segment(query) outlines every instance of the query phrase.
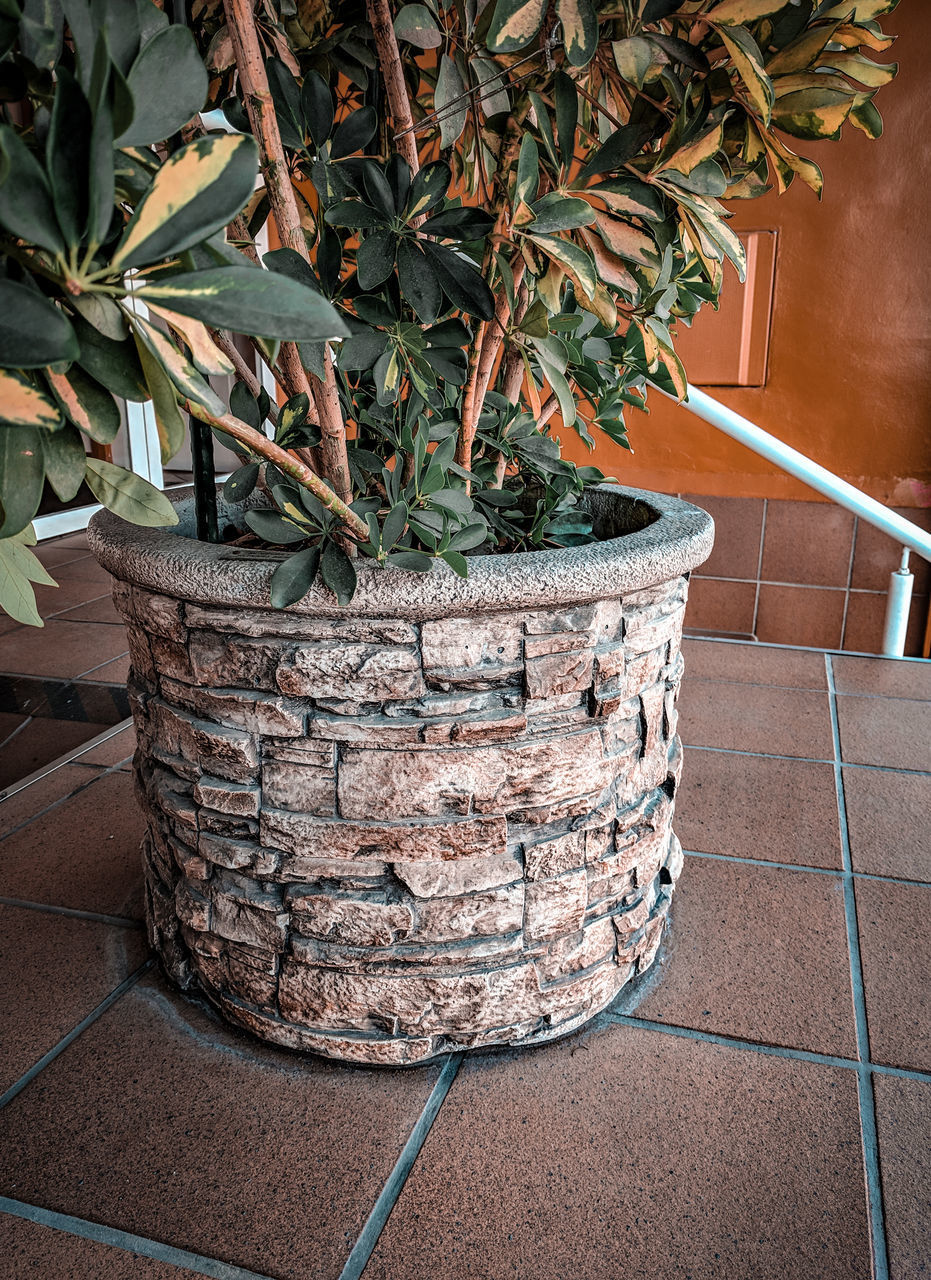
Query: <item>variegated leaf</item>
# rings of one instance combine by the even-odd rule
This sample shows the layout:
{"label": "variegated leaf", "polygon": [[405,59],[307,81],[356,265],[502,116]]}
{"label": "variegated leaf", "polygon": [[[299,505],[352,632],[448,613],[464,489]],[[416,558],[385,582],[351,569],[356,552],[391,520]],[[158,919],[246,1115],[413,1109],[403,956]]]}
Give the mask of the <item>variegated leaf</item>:
{"label": "variegated leaf", "polygon": [[112,263],[114,270],[154,263],[201,242],[229,223],[244,206],[253,192],[258,162],[257,146],[251,136],[226,134],[200,138],[184,147],[164,162],[130,220]]}
{"label": "variegated leaf", "polygon": [[597,284],[597,277],[592,259],[587,252],[571,242],[556,236],[543,235],[530,237],[535,244],[563,269],[575,285],[579,292],[590,298],[594,295]]}
{"label": "variegated leaf", "polygon": [[556,13],[562,25],[564,44],[567,60],[574,66],[583,66],[590,62],[596,50],[598,42],[598,22],[592,0],[556,0]]}
{"label": "variegated leaf", "polygon": [[488,49],[496,53],[508,53],[522,49],[533,40],[540,28],[545,12],[547,0],[497,0],[494,16],[490,25],[486,41]]}
{"label": "variegated leaf", "polygon": [[844,24],[838,28],[833,37],[833,42],[847,48],[855,48],[862,45],[878,52],[888,50],[896,40],[896,36],[886,34],[853,24]]}
{"label": "variegated leaf", "polygon": [[188,361],[163,332],[147,322],[134,316],[132,322],[133,331],[152,356],[161,366],[182,395],[204,407],[215,416],[222,416],[226,411],[226,407],[192,363]]}
{"label": "variegated leaf", "polygon": [[794,136],[812,140],[838,137],[841,128],[847,119],[856,97],[854,93],[825,87],[802,89],[782,95],[776,104],[773,120],[777,127]]}
{"label": "variegated leaf", "polygon": [[55,432],[62,424],[62,417],[56,405],[37,387],[17,372],[10,370],[0,370],[0,425],[11,427],[33,426]]}
{"label": "variegated leaf", "polygon": [[755,21],[773,14],[785,7],[786,0],[721,0],[707,15],[710,21],[731,25],[740,25]]}
{"label": "variegated leaf", "polygon": [[152,400],[160,445],[162,462],[167,463],[184,444],[186,433],[185,421],[177,402],[175,387],[159,361],[151,352],[138,332],[134,332],[134,339]]}
{"label": "variegated leaf", "polygon": [[897,6],[900,0],[842,0],[818,16],[828,18],[851,19],[855,22],[873,21],[892,12]]}
{"label": "variegated leaf", "polygon": [[826,46],[832,39],[839,24],[835,22],[806,29],[796,39],[772,56],[766,63],[766,70],[771,78],[807,69],[815,65]]}
{"label": "variegated leaf", "polygon": [[761,54],[757,45],[745,28],[736,26],[719,28],[719,33],[753,106],[768,128],[771,118],[774,94],[772,84],[764,68]]}
{"label": "variegated leaf", "polygon": [[161,318],[178,334],[191,350],[192,358],[195,366],[203,375],[232,376],[236,373],[232,361],[215,345],[205,324],[190,317],[182,316],[152,304],[149,311]]}
{"label": "variegated leaf", "polygon": [[653,267],[658,266],[658,254],[656,245],[652,238],[643,231],[624,221],[596,211],[595,224],[599,235],[608,249],[622,259],[642,266]]}
{"label": "variegated leaf", "polygon": [[679,149],[662,164],[657,172],[672,168],[681,173],[687,175],[698,165],[715,156],[722,148],[724,131],[723,124],[716,127],[685,146]]}
{"label": "variegated leaf", "polygon": [[604,203],[612,213],[656,221],[662,221],[664,214],[661,195],[655,187],[632,177],[621,177],[598,184],[594,187],[573,192],[573,194],[590,201],[596,199]]}
{"label": "variegated leaf", "polygon": [[860,83],[876,89],[890,82],[898,72],[898,63],[878,64],[860,54],[840,53],[828,53],[820,59],[819,66],[828,67]]}
{"label": "variegated leaf", "polygon": [[600,280],[618,290],[633,302],[637,302],[640,295],[640,286],[621,258],[611,253],[598,235],[586,228],[582,228],[581,234],[592,254]]}

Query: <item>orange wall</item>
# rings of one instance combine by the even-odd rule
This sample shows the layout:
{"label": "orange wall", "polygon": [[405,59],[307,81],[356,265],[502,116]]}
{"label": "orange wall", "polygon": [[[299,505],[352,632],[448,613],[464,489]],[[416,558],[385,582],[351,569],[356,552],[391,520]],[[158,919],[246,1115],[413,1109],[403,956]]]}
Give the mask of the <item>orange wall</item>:
{"label": "orange wall", "polygon": [[[777,229],[778,243],[767,385],[753,388],[713,387],[712,395],[882,501],[908,507],[931,507],[931,171],[927,122],[927,53],[931,36],[931,4],[926,0],[904,0],[882,25],[900,38],[889,53],[873,55],[877,62],[899,61],[899,76],[876,98],[886,126],[883,137],[873,143],[848,124],[839,142],[798,143],[798,149],[822,166],[826,185],[822,202],[797,181],[784,196],[736,203],[735,229]],[[577,461],[590,460],[625,483],[659,490],[760,497],[816,499],[818,495],[653,391],[650,416],[631,410],[628,422],[634,457],[605,441],[591,457],[572,432],[566,449]],[[726,267],[725,290],[739,287],[731,266]]]}

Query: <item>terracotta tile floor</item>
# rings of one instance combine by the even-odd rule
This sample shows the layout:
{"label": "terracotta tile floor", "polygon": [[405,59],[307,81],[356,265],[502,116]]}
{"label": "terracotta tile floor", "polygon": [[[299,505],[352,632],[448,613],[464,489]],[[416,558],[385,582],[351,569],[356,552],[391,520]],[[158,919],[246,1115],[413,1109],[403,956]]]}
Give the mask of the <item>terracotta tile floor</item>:
{"label": "terracotta tile floor", "polygon": [[[268,1048],[222,1027],[210,1013],[175,996],[147,956],[139,915],[138,819],[128,769],[132,731],[91,721],[46,720],[60,727],[53,765],[0,801],[0,1248],[0,1279],[147,1280],[209,1276],[232,1280],[466,1280],[672,1280],[911,1280],[931,1273],[931,665],[693,638],[687,641],[680,727],[688,748],[676,823],[688,855],[660,968],[586,1031],[535,1052],[488,1052],[404,1071],[354,1069]],[[71,584],[58,635],[3,629],[1,672],[76,683],[92,668],[121,678],[124,646],[80,537],[43,547],[43,558]],[[0,735],[24,733],[14,713],[0,706]],[[7,755],[13,778],[35,757]]]}

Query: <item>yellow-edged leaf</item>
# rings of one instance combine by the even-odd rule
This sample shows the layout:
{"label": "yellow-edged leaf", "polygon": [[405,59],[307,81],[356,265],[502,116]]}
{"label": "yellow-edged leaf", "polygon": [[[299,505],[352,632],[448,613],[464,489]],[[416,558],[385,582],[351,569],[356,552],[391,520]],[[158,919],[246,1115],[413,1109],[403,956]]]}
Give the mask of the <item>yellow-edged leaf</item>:
{"label": "yellow-edged leaf", "polygon": [[498,0],[487,38],[487,47],[495,53],[508,53],[524,48],[535,36],[542,23],[547,0]]}
{"label": "yellow-edged leaf", "polygon": [[577,298],[580,307],[594,315],[608,330],[615,330],[617,323],[617,306],[604,284],[598,283],[592,297],[589,299],[581,295]]}
{"label": "yellow-edged leaf", "polygon": [[159,363],[173,383],[184,396],[202,405],[217,417],[226,412],[226,407],[195,367],[183,355],[163,332],[137,316],[133,316],[132,325],[137,337]]}
{"label": "yellow-edged leaf", "polygon": [[2,369],[0,373],[0,424],[11,427],[26,426],[43,428],[52,431],[57,430],[62,424],[61,414],[54,402],[35,386],[15,371]]}
{"label": "yellow-edged leaf", "polygon": [[810,28],[804,31],[792,42],[772,56],[766,63],[766,70],[771,78],[803,70],[814,66],[827,45],[832,39],[839,24],[835,22]]}
{"label": "yellow-edged leaf", "polygon": [[687,175],[702,162],[713,157],[722,148],[724,128],[722,124],[678,150],[666,160],[654,173],[659,173],[667,169],[672,168],[681,173]]}
{"label": "yellow-edged leaf", "polygon": [[560,266],[572,281],[578,292],[589,298],[593,297],[597,284],[597,278],[593,261],[588,253],[573,243],[554,235],[530,237],[535,245]]}
{"label": "yellow-edged leaf", "polygon": [[622,259],[609,251],[599,236],[587,228],[582,228],[581,234],[592,254],[600,280],[625,294],[631,301],[636,302],[640,295],[640,287]]}
{"label": "yellow-edged leaf", "polygon": [[898,63],[882,64],[876,63],[862,55],[855,53],[829,53],[821,59],[819,65],[829,67],[836,71],[872,88],[878,88],[890,82],[898,72]]}
{"label": "yellow-edged leaf", "polygon": [[829,88],[810,88],[788,93],[779,98],[775,108],[773,122],[779,128],[797,137],[812,140],[837,137],[853,106],[856,95],[849,90],[845,91]]}
{"label": "yellow-edged leaf", "polygon": [[754,108],[768,127],[771,118],[774,94],[772,84],[764,68],[759,48],[746,29],[740,26],[722,26],[718,31]]}
{"label": "yellow-edged leaf", "polygon": [[786,0],[722,0],[706,15],[710,20],[730,25],[742,25],[770,15],[785,7]]}
{"label": "yellow-edged leaf", "polygon": [[876,33],[867,28],[861,27],[854,24],[844,24],[838,28],[832,40],[846,48],[853,48],[862,45],[879,52],[889,49],[896,40],[895,36],[882,33]]}
{"label": "yellow-edged leaf", "polygon": [[558,314],[561,309],[561,291],[565,275],[563,271],[555,262],[551,262],[547,272],[537,282],[537,291],[547,308],[550,314]]}
{"label": "yellow-edged leaf", "polygon": [[567,59],[574,66],[582,66],[588,63],[595,53],[598,42],[598,22],[592,0],[556,0],[556,13],[562,25],[563,40]]}
{"label": "yellow-edged leaf", "polygon": [[241,209],[252,194],[257,167],[257,147],[251,136],[241,134],[202,137],[180,149],[163,163],[129,223],[112,262],[113,269],[156,262],[201,242],[228,223]]}
{"label": "yellow-edged leaf", "polygon": [[852,17],[854,22],[873,21],[892,12],[898,6],[899,0],[841,0],[820,16],[830,18],[848,19]]}
{"label": "yellow-edged leaf", "polygon": [[182,446],[186,436],[185,420],[178,405],[175,387],[159,360],[153,355],[138,332],[134,332],[134,339],[153,404],[157,430],[160,442],[162,463],[167,463]]}
{"label": "yellow-edged leaf", "polygon": [[226,355],[218,348],[209,335],[206,325],[192,317],[182,316],[151,304],[150,311],[164,320],[181,338],[191,350],[194,365],[203,375],[234,376],[235,367]]}
{"label": "yellow-edged leaf", "polygon": [[622,259],[647,267],[658,265],[658,252],[654,240],[641,230],[624,221],[596,211],[595,218],[595,226],[605,245],[611,252]]}

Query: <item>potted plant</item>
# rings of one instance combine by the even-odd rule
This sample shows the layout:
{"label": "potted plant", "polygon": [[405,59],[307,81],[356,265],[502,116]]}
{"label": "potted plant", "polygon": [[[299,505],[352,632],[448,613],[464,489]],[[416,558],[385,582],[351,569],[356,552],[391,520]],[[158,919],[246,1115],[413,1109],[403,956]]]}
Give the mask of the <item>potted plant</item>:
{"label": "potted plant", "polygon": [[[235,1023],[275,1042],[363,1062],[418,1062],[452,1047],[539,1042],[580,1026],[653,961],[682,857],[670,824],[680,765],[675,709],[687,575],[711,550],[710,518],[678,500],[623,489],[562,458],[556,430],[626,443],[625,406],[643,406],[648,383],[681,397],[688,384],[674,349],[675,327],[718,298],[727,259],[743,274],[743,250],[722,203],[801,180],[820,194],[821,173],[785,139],[837,137],[848,121],[874,138],[882,128],[872,95],[896,70],[862,55],[891,44],[876,21],[896,0],[556,0],[391,4],[321,6],[272,0],[201,0],[168,13],[150,0],[65,0],[62,14],[0,0],[4,124],[0,128],[0,388],[3,456],[0,601],[16,618],[37,622],[28,582],[48,580],[27,546],[44,482],[67,501],[85,480],[106,508],[90,531],[129,627],[150,935],[172,979],[201,990]],[[166,459],[194,432],[195,496],[173,501],[84,447],[113,440],[121,419],[116,399],[152,398]],[[208,465],[211,430],[242,459],[218,498]],[[280,391],[273,405],[242,352],[246,339]],[[236,378],[227,404],[209,382],[214,374]],[[259,258],[255,236],[267,222],[276,246]]]}

